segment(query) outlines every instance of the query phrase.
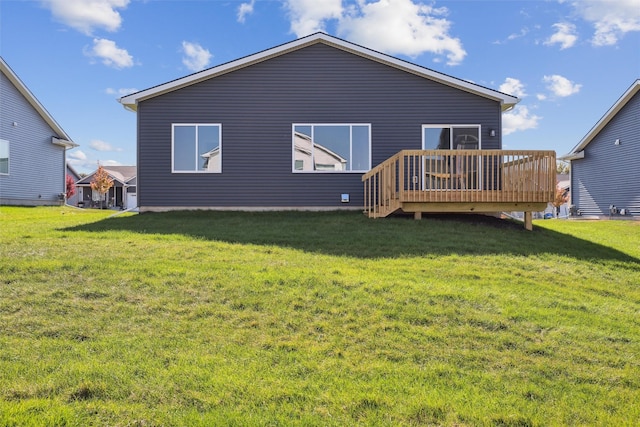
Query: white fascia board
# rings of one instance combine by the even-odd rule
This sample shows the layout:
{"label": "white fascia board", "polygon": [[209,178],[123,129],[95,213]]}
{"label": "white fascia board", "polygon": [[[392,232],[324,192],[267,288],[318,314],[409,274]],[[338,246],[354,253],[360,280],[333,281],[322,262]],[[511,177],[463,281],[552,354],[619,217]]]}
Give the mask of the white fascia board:
{"label": "white fascia board", "polygon": [[129,110],[136,111],[138,102],[233,71],[320,42],[357,55],[446,85],[500,102],[503,112],[514,107],[520,100],[516,97],[463,80],[399,59],[323,33],[316,33],[311,35],[205,70],[120,98],[119,102]]}
{"label": "white fascia board", "polygon": [[58,138],[54,136],[52,138],[52,144],[60,146],[65,147],[65,149],[69,149],[74,148],[79,146],[79,145],[70,140]]}
{"label": "white fascia board", "polygon": [[0,58],[0,70],[18,90],[58,136],[60,140],[64,140],[72,145],[65,145],[71,148],[78,146],[71,139],[33,94],[8,65],[1,56]]}
{"label": "white fascia board", "polygon": [[577,151],[579,152],[570,153],[566,155],[559,157],[558,156],[558,160],[569,161],[573,160],[582,159],[586,156],[584,151]]}
{"label": "white fascia board", "polygon": [[593,127],[571,151],[569,155],[582,151],[616,115],[633,97],[640,89],[640,79],[638,79],[628,89]]}

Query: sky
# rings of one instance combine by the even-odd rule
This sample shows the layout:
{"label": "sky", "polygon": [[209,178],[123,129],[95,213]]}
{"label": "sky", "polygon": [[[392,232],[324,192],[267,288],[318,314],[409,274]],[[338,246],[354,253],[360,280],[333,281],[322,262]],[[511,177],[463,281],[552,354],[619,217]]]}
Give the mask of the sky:
{"label": "sky", "polygon": [[136,116],[116,101],[122,96],[160,84],[321,31],[428,68],[517,96],[522,100],[514,109],[503,114],[503,148],[554,150],[560,155],[569,153],[640,75],[640,0],[187,0],[0,0],[0,55],[79,147],[67,152],[67,158],[77,171],[87,173],[102,165],[136,165]]}

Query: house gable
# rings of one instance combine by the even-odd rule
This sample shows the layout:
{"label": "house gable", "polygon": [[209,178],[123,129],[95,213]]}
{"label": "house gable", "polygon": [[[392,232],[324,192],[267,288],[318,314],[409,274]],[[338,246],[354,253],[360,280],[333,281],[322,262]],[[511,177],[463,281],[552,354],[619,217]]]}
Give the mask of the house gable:
{"label": "house gable", "polygon": [[630,87],[593,127],[572,150],[568,154],[561,157],[562,160],[570,160],[583,158],[584,154],[582,152],[589,143],[597,137],[600,133],[618,114],[631,100],[635,98],[640,89],[640,79],[637,79]]}
{"label": "house gable", "polygon": [[78,147],[78,144],[74,143],[67,134],[26,86],[4,60],[0,56],[0,71],[3,75],[11,84],[24,98],[37,113],[47,124],[51,129],[51,143],[68,148]]}
{"label": "house gable", "polygon": [[288,43],[211,68],[200,72],[123,97],[119,100],[126,108],[136,111],[139,102],[177,90],[213,78],[248,67],[317,44],[322,44],[336,48],[357,56],[381,63],[451,87],[501,102],[503,111],[510,109],[519,102],[519,98],[463,80],[405,61],[323,33],[316,33]]}

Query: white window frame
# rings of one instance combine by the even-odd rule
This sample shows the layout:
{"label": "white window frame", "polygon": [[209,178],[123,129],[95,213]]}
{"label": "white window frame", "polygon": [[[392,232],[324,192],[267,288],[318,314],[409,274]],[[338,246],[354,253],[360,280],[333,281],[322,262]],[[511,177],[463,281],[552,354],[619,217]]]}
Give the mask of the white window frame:
{"label": "white window frame", "polygon": [[[200,173],[209,174],[218,174],[222,173],[222,147],[223,143],[222,138],[222,123],[172,123],[171,128],[171,169],[172,173],[182,174],[186,173],[188,174],[195,173],[202,174]],[[220,160],[220,171],[196,170],[198,169],[190,170],[175,170],[175,128],[191,126],[195,127],[196,143],[196,151],[195,164],[198,165],[198,146],[197,148],[198,140],[198,127],[211,127],[218,126],[219,155]]]}
{"label": "white window frame", "polygon": [[11,156],[10,153],[10,143],[8,140],[0,139],[0,144],[5,143],[6,143],[7,155],[7,172],[0,172],[0,175],[9,175],[10,173]]}
{"label": "white window frame", "polygon": [[[313,174],[318,173],[322,174],[327,173],[367,173],[371,168],[372,148],[371,123],[292,123],[292,173]],[[350,129],[350,137],[349,158],[353,160],[353,127],[360,126],[368,128],[368,148],[367,169],[361,170],[297,170],[295,166],[295,128],[299,126],[310,126],[312,134],[311,137],[313,141],[314,128],[317,126],[319,127],[340,126],[344,127],[348,126]]]}

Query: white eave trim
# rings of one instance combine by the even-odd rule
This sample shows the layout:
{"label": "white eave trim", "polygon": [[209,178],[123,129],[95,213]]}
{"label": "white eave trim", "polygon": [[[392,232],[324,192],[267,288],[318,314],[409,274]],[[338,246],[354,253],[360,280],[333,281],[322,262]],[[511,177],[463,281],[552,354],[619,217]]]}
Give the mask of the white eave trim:
{"label": "white eave trim", "polygon": [[323,33],[316,33],[311,35],[202,71],[120,98],[119,101],[127,110],[136,111],[138,102],[194,84],[265,60],[321,42],[334,47],[417,75],[446,85],[500,102],[503,111],[509,110],[519,102],[519,98],[444,74],[373,50]]}
{"label": "white eave trim", "polygon": [[68,149],[74,148],[78,146],[78,144],[77,144],[72,141],[65,139],[58,138],[54,136],[52,138],[52,144],[64,147]]}
{"label": "white eave trim", "polygon": [[578,152],[572,153],[559,157],[558,160],[569,161],[573,160],[582,159],[586,156],[584,151],[580,151]]}

